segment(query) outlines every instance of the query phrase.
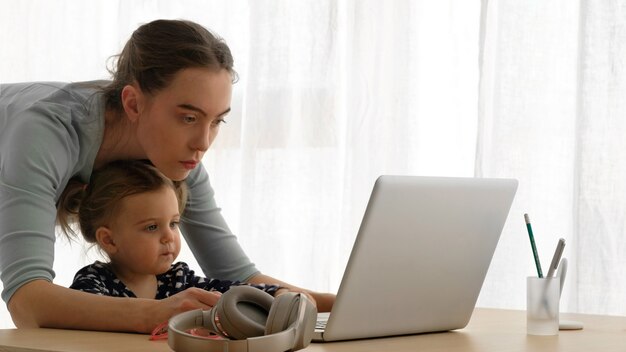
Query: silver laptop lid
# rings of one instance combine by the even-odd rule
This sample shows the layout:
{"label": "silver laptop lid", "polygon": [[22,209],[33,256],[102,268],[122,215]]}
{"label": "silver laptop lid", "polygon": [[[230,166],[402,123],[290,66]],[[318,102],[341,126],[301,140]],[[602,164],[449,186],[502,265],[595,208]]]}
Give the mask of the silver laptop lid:
{"label": "silver laptop lid", "polygon": [[333,309],[322,340],[330,341],[451,330],[465,327],[469,321],[517,188],[517,180],[507,179],[420,177],[416,176],[381,176],[376,182],[369,201],[342,280]]}

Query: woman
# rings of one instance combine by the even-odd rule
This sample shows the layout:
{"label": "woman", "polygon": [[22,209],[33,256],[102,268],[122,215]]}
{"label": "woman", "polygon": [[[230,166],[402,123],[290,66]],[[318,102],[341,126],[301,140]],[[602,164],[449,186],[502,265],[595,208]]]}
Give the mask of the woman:
{"label": "woman", "polygon": [[[0,276],[4,285],[2,296],[17,327],[47,327],[148,332],[155,326],[175,314],[191,309],[212,307],[219,298],[216,294],[204,291],[188,290],[163,300],[128,299],[87,294],[53,284],[54,229],[57,203],[64,195],[89,180],[91,172],[114,160],[147,159],[168,178],[176,181],[185,180],[189,191],[187,207],[181,219],[181,230],[206,276],[258,284],[269,282],[297,291],[305,291],[259,272],[245,254],[228,228],[216,205],[206,171],[199,163],[216,136],[230,109],[232,83],[235,77],[232,57],[226,44],[199,25],[187,21],[157,20],[139,27],[130,38],[119,57],[112,82],[86,82],[70,84],[46,83],[0,85]],[[334,295],[309,292],[321,311],[329,310],[334,300]]]}

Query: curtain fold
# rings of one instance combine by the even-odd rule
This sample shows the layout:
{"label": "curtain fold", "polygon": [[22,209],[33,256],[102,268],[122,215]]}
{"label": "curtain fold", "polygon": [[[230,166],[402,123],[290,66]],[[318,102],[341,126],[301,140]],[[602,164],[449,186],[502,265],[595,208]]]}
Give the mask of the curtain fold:
{"label": "curtain fold", "polygon": [[248,58],[241,80],[235,87],[236,111],[242,111],[235,128],[228,124],[204,160],[218,192],[217,196],[231,225],[249,254],[263,271],[302,286],[325,291],[336,291],[375,179],[382,174],[406,174],[471,176],[473,172],[478,74],[477,45],[480,4],[457,1],[396,1],[392,4],[375,1],[303,2],[296,8],[277,1],[251,9]]}
{"label": "curtain fold", "polygon": [[563,237],[567,243],[564,255],[570,264],[561,305],[563,311],[611,314],[625,314],[626,273],[622,270],[626,245],[624,237],[626,170],[624,143],[625,123],[626,5],[619,1],[564,1],[483,1],[483,27],[481,45],[481,71],[476,176],[506,176],[520,179],[520,187],[483,291],[482,300],[489,305],[525,308],[525,277],[535,271],[522,214],[529,212],[544,269],[549,265],[558,238]]}

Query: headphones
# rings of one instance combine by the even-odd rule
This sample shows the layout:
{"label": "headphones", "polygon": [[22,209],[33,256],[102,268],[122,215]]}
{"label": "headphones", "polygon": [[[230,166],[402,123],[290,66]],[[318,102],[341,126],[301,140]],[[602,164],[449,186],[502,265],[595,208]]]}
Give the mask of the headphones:
{"label": "headphones", "polygon": [[[253,352],[294,351],[302,349],[309,345],[315,328],[317,309],[307,297],[300,293],[288,292],[275,298],[263,291],[249,286],[234,286],[224,293],[213,308],[204,311],[199,309],[182,313],[170,318],[168,326],[168,345],[177,352],[213,351],[226,352],[230,351],[243,352]],[[212,339],[190,333],[194,328],[204,328],[225,339]]]}

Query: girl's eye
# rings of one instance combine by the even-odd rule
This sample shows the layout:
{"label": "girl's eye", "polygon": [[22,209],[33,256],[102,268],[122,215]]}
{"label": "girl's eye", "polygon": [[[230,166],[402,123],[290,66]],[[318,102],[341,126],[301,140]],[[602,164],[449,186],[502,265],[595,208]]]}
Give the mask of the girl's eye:
{"label": "girl's eye", "polygon": [[154,224],[152,225],[148,225],[146,228],[147,231],[153,232],[157,230],[158,228],[158,226]]}
{"label": "girl's eye", "polygon": [[177,228],[179,226],[179,222],[177,221],[172,222],[170,224],[170,228]]}
{"label": "girl's eye", "polygon": [[196,122],[196,117],[192,115],[187,115],[183,117],[183,121],[186,123],[192,123]]}

